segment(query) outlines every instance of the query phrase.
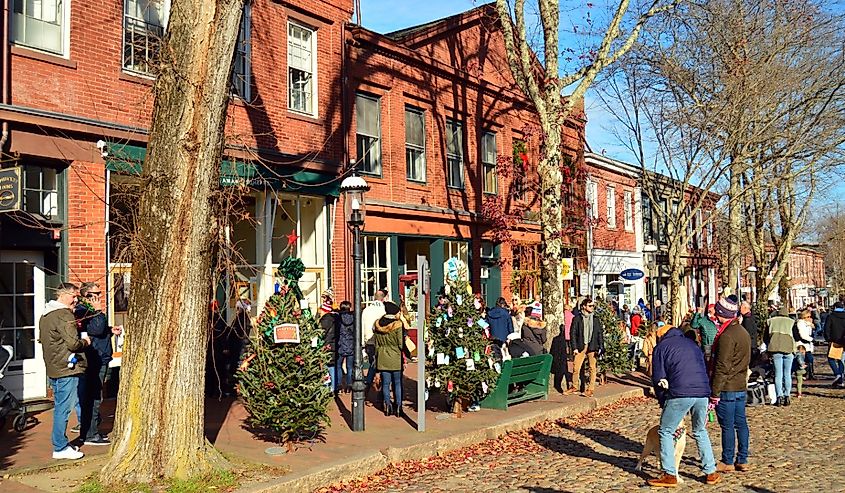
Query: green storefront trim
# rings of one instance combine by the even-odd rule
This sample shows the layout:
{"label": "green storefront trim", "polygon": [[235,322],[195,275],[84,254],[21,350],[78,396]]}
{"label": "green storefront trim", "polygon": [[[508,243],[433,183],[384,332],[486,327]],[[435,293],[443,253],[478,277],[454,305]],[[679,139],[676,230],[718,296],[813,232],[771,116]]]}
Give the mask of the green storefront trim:
{"label": "green storefront trim", "polygon": [[[338,176],[307,170],[300,170],[290,174],[274,170],[263,164],[250,161],[222,160],[220,166],[220,186],[233,186],[244,184],[257,189],[263,189],[267,188],[278,191],[311,195],[339,197],[340,180]],[[146,156],[146,148],[127,144],[107,143],[105,150],[107,154],[105,158],[106,168],[114,172],[139,176],[142,172],[144,160]]]}

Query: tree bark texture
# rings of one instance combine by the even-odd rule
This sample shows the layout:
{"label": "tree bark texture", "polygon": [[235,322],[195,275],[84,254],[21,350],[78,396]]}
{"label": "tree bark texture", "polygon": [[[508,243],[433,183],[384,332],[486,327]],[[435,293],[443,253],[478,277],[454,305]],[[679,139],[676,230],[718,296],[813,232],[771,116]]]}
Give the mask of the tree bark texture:
{"label": "tree bark texture", "polygon": [[155,101],[148,149],[142,176],[144,188],[141,194],[133,247],[132,285],[121,386],[119,392],[111,455],[100,476],[103,483],[149,482],[172,477],[184,478],[202,475],[227,464],[204,437],[204,379],[211,286],[211,252],[217,240],[217,216],[212,198],[218,185],[225,118],[229,97],[230,71],[244,0],[174,0],[161,54],[160,71],[154,86]]}
{"label": "tree bark texture", "polygon": [[[541,268],[542,290],[544,313],[548,334],[546,349],[550,349],[552,340],[560,331],[560,326],[564,321],[564,289],[563,274],[561,269],[563,252],[562,196],[561,187],[563,179],[560,165],[562,161],[561,144],[562,128],[551,128],[544,131],[545,136],[539,168],[541,200],[542,256]],[[550,123],[552,127],[558,124]]]}

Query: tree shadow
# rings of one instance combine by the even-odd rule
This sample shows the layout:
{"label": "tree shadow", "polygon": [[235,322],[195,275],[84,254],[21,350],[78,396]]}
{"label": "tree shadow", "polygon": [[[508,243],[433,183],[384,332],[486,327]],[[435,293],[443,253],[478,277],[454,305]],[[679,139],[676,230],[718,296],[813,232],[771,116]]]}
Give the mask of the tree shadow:
{"label": "tree shadow", "polygon": [[637,462],[637,458],[621,456],[616,457],[599,452],[590,447],[586,444],[570,439],[563,437],[549,435],[532,429],[529,433],[537,444],[553,452],[599,461],[618,468],[623,471],[631,473],[636,473],[635,468]]}
{"label": "tree shadow", "polygon": [[579,428],[563,425],[563,427],[592,440],[600,444],[605,447],[622,452],[633,452],[640,453],[643,448],[643,444],[639,442],[630,439],[620,434],[605,430],[588,428]]}
{"label": "tree shadow", "polygon": [[757,493],[777,493],[773,490],[771,490],[766,488],[748,485],[743,486],[743,487],[752,492]]}
{"label": "tree shadow", "polygon": [[204,413],[204,430],[206,438],[212,443],[215,443],[223,426],[235,399],[234,397],[212,398],[205,398]]}
{"label": "tree shadow", "polygon": [[524,485],[519,488],[524,489],[532,493],[571,493],[571,490],[560,490],[552,488],[547,488],[531,486]]}

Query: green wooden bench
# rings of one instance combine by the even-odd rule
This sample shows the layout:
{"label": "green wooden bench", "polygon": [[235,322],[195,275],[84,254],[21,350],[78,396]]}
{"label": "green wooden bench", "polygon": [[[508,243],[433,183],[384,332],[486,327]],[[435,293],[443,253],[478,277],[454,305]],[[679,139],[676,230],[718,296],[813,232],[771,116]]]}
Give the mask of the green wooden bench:
{"label": "green wooden bench", "polygon": [[479,405],[484,408],[506,410],[508,405],[538,398],[548,399],[548,392],[549,378],[552,361],[552,356],[547,354],[512,359],[502,363],[502,370],[494,390]]}

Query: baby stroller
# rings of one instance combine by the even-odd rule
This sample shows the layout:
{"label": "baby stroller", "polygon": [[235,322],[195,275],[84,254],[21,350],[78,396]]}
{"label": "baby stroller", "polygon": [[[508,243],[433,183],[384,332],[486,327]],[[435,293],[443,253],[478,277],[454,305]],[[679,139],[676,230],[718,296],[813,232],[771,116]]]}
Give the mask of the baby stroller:
{"label": "baby stroller", "polygon": [[[26,408],[16,397],[0,383],[0,431],[5,430],[6,417],[15,414],[13,425],[14,429],[19,433],[25,430],[28,420]],[[13,348],[10,346],[0,346],[0,380],[4,377],[4,373],[13,357]]]}

